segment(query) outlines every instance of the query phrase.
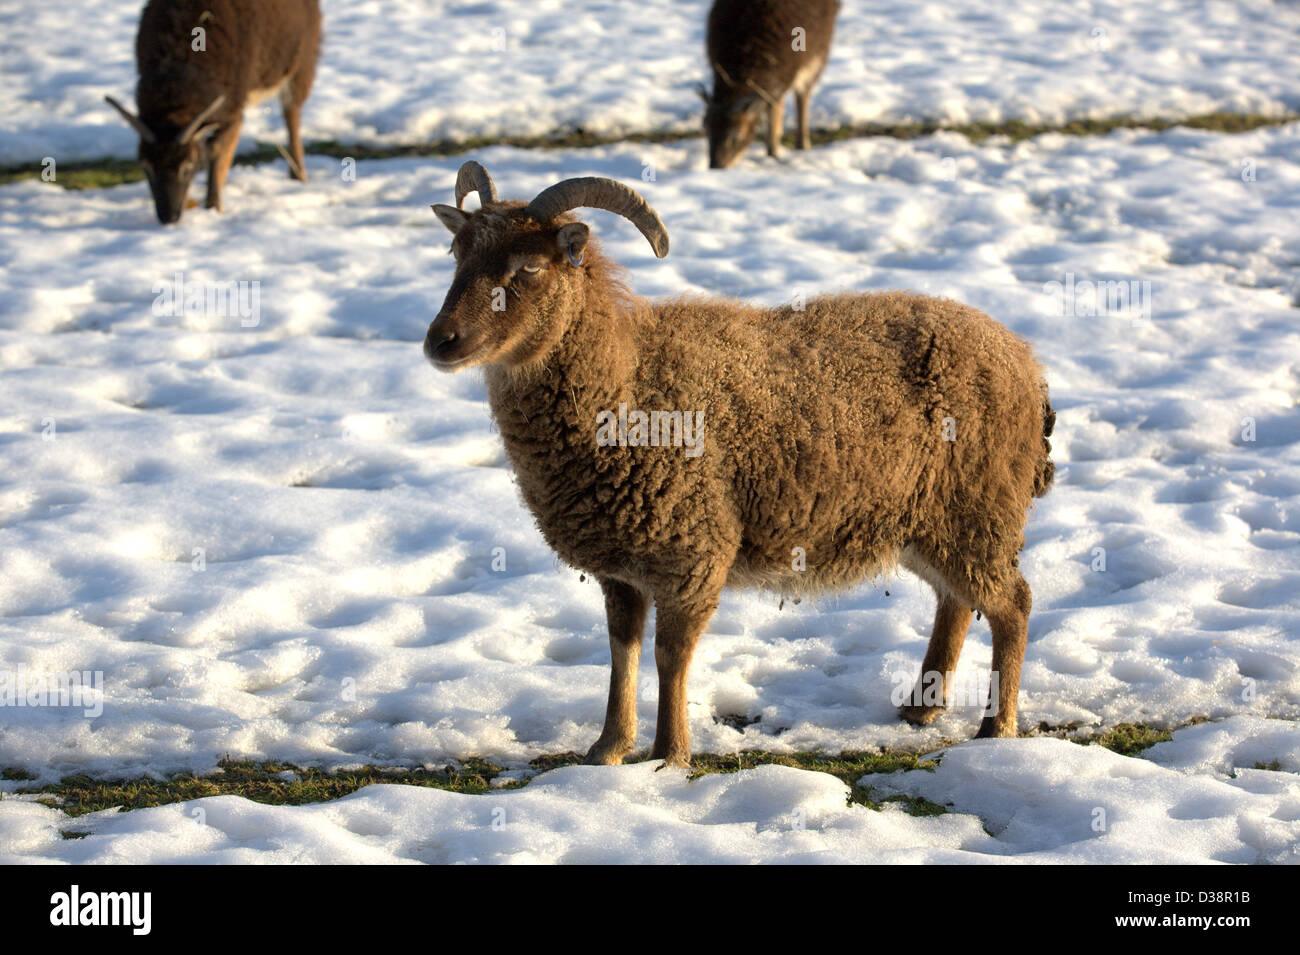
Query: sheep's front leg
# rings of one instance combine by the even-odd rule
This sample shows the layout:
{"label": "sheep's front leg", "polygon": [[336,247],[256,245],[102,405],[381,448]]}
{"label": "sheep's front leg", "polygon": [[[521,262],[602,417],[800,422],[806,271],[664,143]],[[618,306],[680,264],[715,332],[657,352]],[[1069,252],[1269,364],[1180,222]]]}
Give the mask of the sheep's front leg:
{"label": "sheep's front leg", "polygon": [[768,154],[774,158],[778,158],[783,127],[784,104],[782,99],[777,99],[770,102],[768,120]]}
{"label": "sheep's front leg", "polygon": [[638,667],[645,621],[648,609],[648,598],[627,584],[603,578],[600,582],[605,598],[612,662],[610,689],[605,722],[601,735],[589,751],[585,760],[590,765],[619,765],[626,754],[634,748],[636,736],[636,694]]}
{"label": "sheep's front leg", "polygon": [[803,91],[796,91],[796,100],[798,124],[798,149],[805,150],[811,148],[810,124],[810,116],[809,112],[811,93],[811,88]]}
{"label": "sheep's front leg", "polygon": [[206,207],[222,211],[221,193],[237,147],[242,123],[242,116],[239,116],[216,134],[208,146],[210,155],[207,188]]}
{"label": "sheep's front leg", "polygon": [[656,622],[655,652],[659,681],[659,697],[656,733],[651,758],[663,759],[668,766],[685,767],[690,766],[690,745],[687,715],[687,680],[690,663],[698,639],[717,606],[717,595],[709,602],[688,606],[659,606]]}
{"label": "sheep's front leg", "polygon": [[283,115],[288,132],[289,144],[289,155],[292,161],[288,164],[290,177],[303,182],[307,181],[304,148],[300,133],[301,105],[286,99],[283,103]]}
{"label": "sheep's front leg", "polygon": [[[938,591],[936,614],[931,636],[919,679],[910,696],[912,702],[902,707],[901,714],[905,720],[917,725],[926,725],[932,722],[944,711],[950,688],[948,681],[956,669],[964,641],[971,621],[972,609],[945,590]],[[935,679],[935,674],[942,674],[942,697],[935,705],[925,702],[926,690],[930,688],[929,681]]]}
{"label": "sheep's front leg", "polygon": [[300,133],[300,124],[302,104],[307,98],[314,74],[314,63],[311,66],[301,69],[286,81],[281,93],[282,110],[289,140],[289,154],[293,160],[289,165],[289,173],[292,178],[305,182],[307,178],[305,162],[304,148]]}

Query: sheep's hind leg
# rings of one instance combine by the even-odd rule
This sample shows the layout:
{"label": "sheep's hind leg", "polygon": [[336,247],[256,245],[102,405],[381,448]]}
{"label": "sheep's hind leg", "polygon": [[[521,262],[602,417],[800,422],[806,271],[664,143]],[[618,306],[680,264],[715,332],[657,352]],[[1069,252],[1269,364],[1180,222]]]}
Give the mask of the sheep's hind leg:
{"label": "sheep's hind leg", "polygon": [[[918,681],[910,697],[911,702],[901,707],[900,714],[906,721],[918,725],[926,725],[932,722],[944,711],[950,688],[949,681],[956,668],[972,616],[972,609],[943,589],[939,589],[937,607],[931,636]],[[937,690],[938,702],[925,702],[936,695]]]}
{"label": "sheep's hind leg", "polygon": [[637,677],[642,638],[648,609],[648,598],[636,589],[621,582],[605,579],[600,581],[604,592],[612,661],[610,688],[605,722],[601,735],[586,755],[585,763],[599,765],[618,765],[635,746],[636,732],[636,699]]}
{"label": "sheep's hind leg", "polygon": [[683,606],[659,606],[656,622],[655,653],[659,679],[659,698],[655,741],[651,758],[664,760],[666,766],[685,767],[690,766],[690,745],[686,706],[687,680],[690,663],[697,642],[717,606],[718,595],[714,594],[709,602]]}
{"label": "sheep's hind leg", "polygon": [[1006,584],[999,589],[997,598],[981,607],[989,620],[993,645],[992,673],[997,677],[997,692],[996,709],[991,709],[982,722],[976,738],[1001,737],[1015,737],[1017,733],[1017,705],[1020,676],[1027,643],[1027,624],[1032,601],[1029,587],[1018,571],[1013,571]]}

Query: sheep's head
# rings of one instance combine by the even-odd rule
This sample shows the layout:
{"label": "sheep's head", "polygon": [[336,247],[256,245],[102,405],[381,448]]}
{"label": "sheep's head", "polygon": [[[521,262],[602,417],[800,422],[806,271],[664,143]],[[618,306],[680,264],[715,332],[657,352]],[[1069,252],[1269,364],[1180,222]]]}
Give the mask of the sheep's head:
{"label": "sheep's head", "polygon": [[757,92],[736,96],[729,94],[721,95],[717,89],[711,98],[706,97],[706,110],[704,118],[704,125],[708,140],[710,168],[720,169],[730,167],[741,157],[754,138],[758,120],[762,112],[763,102]]}
{"label": "sheep's head", "polygon": [[140,135],[138,160],[148,179],[158,218],[163,224],[173,224],[181,218],[196,171],[205,163],[208,138],[220,124],[207,122],[220,108],[225,99],[224,93],[172,135],[158,134],[111,96],[104,97]]}
{"label": "sheep's head", "polygon": [[[493,182],[481,165],[472,161],[461,166],[456,182],[456,206],[433,205],[436,216],[454,235],[451,250],[456,259],[456,273],[441,310],[428,329],[423,353],[439,370],[451,371],[493,363],[516,368],[543,358],[557,344],[585,302],[587,284],[590,280],[590,228],[566,213],[578,207],[601,208],[624,216],[640,229],[660,258],[668,253],[668,235],[658,215],[636,192],[612,180],[596,178],[569,179],[545,190],[529,203],[499,200]],[[478,192],[483,207],[471,213],[459,208],[468,192]]]}

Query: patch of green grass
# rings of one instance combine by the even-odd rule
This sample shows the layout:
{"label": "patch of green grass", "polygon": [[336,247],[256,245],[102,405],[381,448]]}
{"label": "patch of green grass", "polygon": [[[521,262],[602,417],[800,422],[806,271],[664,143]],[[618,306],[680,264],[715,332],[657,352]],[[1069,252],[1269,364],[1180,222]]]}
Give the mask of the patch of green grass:
{"label": "patch of green grass", "polygon": [[[638,132],[616,135],[598,135],[579,128],[542,135],[528,136],[478,137],[383,147],[369,147],[330,140],[313,141],[307,148],[308,153],[332,156],[336,158],[375,159],[452,156],[496,146],[507,146],[520,149],[573,149],[592,148],[626,142],[655,144],[677,142],[700,137],[699,131],[658,131]],[[272,154],[279,155],[272,147]]]}
{"label": "patch of green grass", "polygon": [[[1177,126],[1233,134],[1297,121],[1298,115],[1279,116],[1217,112],[1174,120],[1157,118],[1120,117],[1071,120],[1061,124],[1035,124],[1014,120],[992,123],[949,124],[933,122],[855,124],[811,130],[811,140],[817,146],[862,137],[884,137],[909,140],[944,132],[955,132],[978,144],[996,136],[1019,142],[1051,132],[1079,136],[1103,135],[1119,129],[1166,130]],[[371,147],[328,140],[311,141],[305,148],[309,154],[361,160],[413,157],[444,157],[464,154],[493,146],[508,146],[523,149],[570,149],[598,147],[620,143],[670,143],[701,137],[699,130],[648,131],[602,136],[577,127],[536,136],[472,137],[384,147]],[[56,183],[71,190],[102,188],[142,180],[143,174],[133,160],[104,159],[58,164]],[[283,160],[279,150],[273,144],[259,143],[253,151],[236,156],[236,165],[253,165]],[[0,167],[0,185],[26,179],[39,179],[43,168],[39,162]],[[783,140],[791,148],[795,143],[793,132]]]}
{"label": "patch of green grass", "polygon": [[[38,796],[37,801],[62,810],[74,817],[115,807],[125,810],[163,805],[218,795],[237,795],[254,801],[276,805],[297,805],[338,799],[368,785],[379,783],[422,786],[470,795],[524,787],[528,780],[510,779],[495,787],[491,783],[504,770],[490,761],[475,758],[440,770],[363,768],[330,772],[283,763],[221,760],[221,772],[207,776],[184,774],[162,780],[147,778],[98,780],[82,775],[66,777],[58,783],[36,788],[19,788],[16,792]],[[888,803],[896,803],[915,816],[943,815],[948,809],[919,797],[895,795],[876,800],[869,785],[859,785],[859,780],[872,774],[934,769],[938,763],[907,752],[800,752],[787,754],[748,750],[733,754],[695,754],[689,779],[717,773],[732,773],[765,765],[778,765],[832,775],[849,786],[848,803],[879,811]],[[1065,737],[1083,745],[1099,745],[1123,756],[1136,757],[1151,746],[1170,739],[1171,732],[1140,723],[1124,723],[1087,738]],[[582,763],[582,755],[575,751],[543,755],[531,761],[530,767],[538,773]],[[11,768],[0,771],[0,779],[22,782],[37,778],[22,769]],[[1280,771],[1279,761],[1256,763],[1255,768]],[[650,760],[648,751],[630,755],[628,763]],[[66,838],[79,838],[81,834],[70,830]],[[1054,728],[1042,726],[1039,733],[1052,733]],[[1055,727],[1062,736],[1072,728]],[[1183,726],[1206,721],[1198,717]]]}
{"label": "patch of green grass", "polygon": [[[158,806],[218,795],[237,795],[258,802],[275,805],[298,805],[338,799],[370,784],[385,783],[422,786],[469,794],[481,794],[492,790],[491,780],[503,770],[487,760],[467,760],[457,768],[448,767],[442,770],[409,769],[386,771],[372,766],[329,773],[282,763],[224,760],[219,764],[223,772],[207,776],[184,774],[163,780],[141,779],[95,780],[85,776],[69,776],[59,782],[36,789],[22,789],[18,792],[39,795],[38,802],[57,808],[74,817],[116,807],[126,810]],[[511,780],[496,789],[518,788],[524,783]],[[295,778],[286,778],[285,773],[293,773]]]}
{"label": "patch of green grass", "polygon": [[[367,160],[420,157],[445,157],[502,145],[525,149],[590,148],[622,142],[660,143],[679,141],[698,137],[700,133],[666,131],[616,136],[600,136],[578,129],[543,136],[486,138],[482,137],[383,147],[342,144],[335,140],[318,140],[305,144],[307,154]],[[54,183],[70,190],[105,188],[144,179],[143,172],[134,160],[107,159],[56,164]],[[238,166],[250,166],[285,160],[276,145],[259,142],[253,150],[238,154],[232,162]],[[39,162],[0,166],[0,185],[28,179],[40,179],[44,168]]]}
{"label": "patch of green grass", "polygon": [[[912,816],[931,817],[945,814],[949,811],[944,807],[921,797],[916,797],[899,794],[885,798],[881,803],[896,803],[901,804],[905,812]],[[870,808],[879,808],[877,805]]]}
{"label": "patch of green grass", "polygon": [[530,767],[539,772],[544,772],[553,769],[582,764],[584,756],[576,752],[569,751],[564,753],[540,756],[530,761]]}
{"label": "patch of green grass", "polygon": [[[385,770],[375,767],[327,772],[286,763],[227,760],[220,761],[221,772],[206,776],[182,774],[166,779],[141,778],[96,780],[84,775],[67,776],[58,783],[17,791],[37,796],[37,801],[75,817],[116,807],[125,810],[159,806],[218,795],[236,795],[258,802],[275,805],[297,805],[333,800],[375,783],[425,786],[467,795],[524,787],[526,780],[511,780],[494,787],[491,782],[503,769],[487,760],[469,759],[456,768]],[[879,803],[870,799],[869,788],[856,784],[863,775],[915,769],[934,769],[935,762],[920,760],[915,754],[846,752],[835,755],[820,753],[775,754],[754,750],[732,755],[701,754],[694,758],[691,779],[713,773],[728,773],[763,765],[783,765],[805,770],[829,773],[845,782],[852,791],[848,802],[879,810],[884,802],[896,802],[913,815],[938,815],[947,810],[915,797],[891,796]],[[578,764],[583,760],[579,753],[570,752],[540,756],[529,764],[538,772]],[[20,770],[8,770],[9,778],[25,780],[35,778]],[[650,759],[647,752],[630,757],[631,762]],[[67,838],[80,837],[73,830]]]}
{"label": "patch of green grass", "polygon": [[746,750],[732,755],[696,754],[692,760],[692,778],[712,773],[734,772],[763,765],[778,765],[827,773],[847,780],[874,773],[885,773],[922,768],[933,769],[936,764],[930,761],[922,762],[916,754],[900,752],[875,753],[847,751],[834,755],[822,752],[802,752],[785,754]]}
{"label": "patch of green grass", "polygon": [[1268,763],[1260,761],[1256,761],[1253,768],[1257,770],[1264,770],[1278,772],[1283,770],[1279,761],[1275,759]]}
{"label": "patch of green grass", "polygon": [[[134,160],[104,159],[73,163],[57,163],[55,167],[55,184],[70,190],[97,189],[111,187],[144,179],[144,173]],[[0,185],[27,179],[40,179],[45,167],[39,162],[0,167]]]}
{"label": "patch of green grass", "polygon": [[858,781],[864,775],[919,769],[932,771],[938,763],[930,760],[921,760],[916,754],[900,752],[872,753],[848,750],[835,755],[819,752],[806,752],[779,754],[760,751],[743,751],[732,755],[697,754],[693,757],[691,779],[714,773],[731,773],[764,765],[781,765],[803,770],[827,773],[839,779],[849,787],[848,804],[880,811],[885,803],[898,803],[911,815],[928,816],[945,814],[945,808],[922,798],[899,795],[891,796],[879,801],[872,799],[872,787],[860,785]]}
{"label": "patch of green grass", "polygon": [[[876,136],[908,140],[943,132],[955,132],[977,144],[994,137],[1006,137],[1015,143],[1049,133],[1082,136],[1104,135],[1119,129],[1142,129],[1161,131],[1179,126],[1231,134],[1248,132],[1263,127],[1281,125],[1300,119],[1293,114],[1279,117],[1221,112],[1200,115],[1176,120],[1155,118],[1117,117],[1102,119],[1078,119],[1059,124],[1032,124],[1017,120],[963,124],[923,123],[883,124],[879,123],[859,124],[812,131],[811,136],[814,146],[847,139]],[[791,135],[786,141],[793,147],[794,140]]]}
{"label": "patch of green grass", "polygon": [[1171,732],[1167,730],[1158,730],[1141,723],[1124,723],[1093,737],[1075,741],[1087,745],[1099,745],[1121,755],[1133,757],[1154,745],[1172,738]]}

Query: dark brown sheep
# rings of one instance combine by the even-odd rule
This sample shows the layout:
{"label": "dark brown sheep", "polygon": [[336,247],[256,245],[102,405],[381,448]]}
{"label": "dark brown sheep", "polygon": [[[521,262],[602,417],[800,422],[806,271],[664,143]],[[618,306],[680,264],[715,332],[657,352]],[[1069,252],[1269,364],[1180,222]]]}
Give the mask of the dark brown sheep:
{"label": "dark brown sheep", "polygon": [[794,90],[798,115],[798,148],[810,148],[809,107],[812,90],[826,65],[839,4],[838,0],[716,0],[708,16],[706,48],[713,77],[712,93],[702,91],[706,103],[705,126],[709,141],[710,167],[725,168],[737,161],[753,139],[760,114],[768,117],[768,154],[777,157],[783,127],[783,101]]}
{"label": "dark brown sheep", "polygon": [[288,131],[290,176],[306,181],[305,162],[299,128],[301,110],[313,83],[321,35],[319,0],[149,0],[143,11],[136,40],[138,117],[111,97],[105,97],[140,135],[139,160],[148,178],[160,222],[172,224],[181,218],[196,170],[205,163],[208,170],[206,207],[222,209],[221,192],[237,145],[245,107],[278,93]]}
{"label": "dark brown sheep", "polygon": [[[832,295],[796,307],[759,308],[733,301],[681,299],[649,303],[630,294],[617,267],[567,210],[585,206],[614,210],[637,225],[662,258],[669,245],[659,216],[633,191],[606,179],[567,180],[526,203],[499,200],[483,167],[471,161],[457,177],[457,207],[437,205],[434,212],[453,233],[456,276],[424,343],[425,355],[442,371],[484,366],[491,409],[525,500],[547,542],[565,562],[596,577],[604,591],[614,663],[605,729],[587,756],[590,762],[617,764],[634,746],[636,672],[648,607],[657,606],[655,648],[660,690],[654,756],[677,766],[689,763],[685,684],[691,655],[725,588],[755,586],[795,595],[851,586],[900,564],[930,582],[939,604],[923,671],[952,673],[974,608],[990,619],[998,690],[978,733],[982,736],[1014,736],[1020,667],[1025,650],[1031,591],[1017,568],[1027,509],[1052,483],[1048,436],[1054,419],[1040,367],[1025,342],[979,311],[953,301],[899,292]],[[632,411],[661,413],[657,443],[635,429]],[[940,703],[905,708],[912,721],[929,722],[943,707]],[[468,191],[478,191],[484,206],[471,214],[458,208]],[[679,413],[686,427],[664,427],[663,413]]]}

